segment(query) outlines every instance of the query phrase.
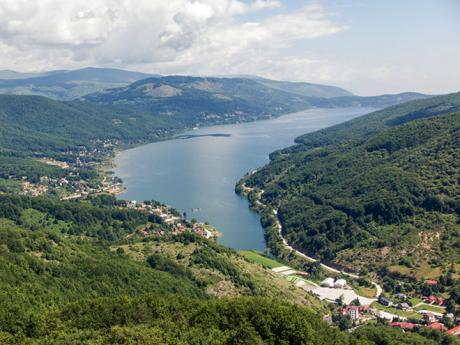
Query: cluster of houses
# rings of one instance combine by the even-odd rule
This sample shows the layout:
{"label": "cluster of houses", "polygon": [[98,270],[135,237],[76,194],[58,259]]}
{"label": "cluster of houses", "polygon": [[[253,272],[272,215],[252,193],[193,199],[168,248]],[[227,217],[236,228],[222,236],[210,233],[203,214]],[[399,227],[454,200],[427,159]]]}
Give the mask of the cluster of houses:
{"label": "cluster of houses", "polygon": [[[384,306],[389,307],[394,307],[400,310],[407,311],[412,311],[412,307],[406,302],[395,303],[389,299],[382,296],[380,296],[378,300],[378,302]],[[403,294],[397,294],[396,297],[401,300],[406,300],[407,296]]]}
{"label": "cluster of houses", "polygon": [[[47,176],[41,176],[39,181],[32,183],[28,181],[26,176],[21,177],[22,183],[22,190],[19,194],[35,197],[45,194],[50,190],[58,191],[62,195],[61,199],[66,200],[80,198],[91,194],[104,193],[116,194],[124,189],[121,183],[118,179],[105,177],[103,181],[97,186],[93,186],[87,181],[79,177],[77,173],[73,171],[69,171],[66,177],[55,178]],[[11,180],[15,177],[11,176]]]}
{"label": "cluster of houses", "polygon": [[[126,207],[132,209],[136,208],[137,209],[144,210],[159,217],[163,223],[171,226],[172,227],[170,232],[173,236],[188,231],[192,232],[208,239],[216,238],[219,234],[213,227],[208,224],[197,222],[189,224],[182,219],[177,213],[167,206],[158,204],[154,204],[147,202],[138,202],[134,200],[127,202]],[[163,236],[165,233],[161,230],[157,230],[153,233],[158,236]],[[145,237],[151,235],[147,228],[142,231]]]}
{"label": "cluster of houses", "polygon": [[78,147],[74,150],[69,150],[65,152],[65,156],[74,158],[73,162],[61,161],[48,157],[38,159],[41,163],[67,170],[66,177],[55,178],[47,176],[41,176],[39,181],[27,181],[27,176],[9,176],[9,179],[17,179],[22,180],[22,190],[21,194],[36,197],[45,194],[49,191],[53,190],[57,191],[61,195],[63,200],[83,197],[90,194],[103,193],[116,193],[122,191],[122,186],[118,179],[111,177],[106,177],[99,186],[91,186],[89,182],[83,179],[78,176],[78,168],[92,167],[93,168],[99,165],[99,158],[109,157],[115,148],[120,144],[119,140],[105,139],[107,140],[96,140],[92,141],[95,146],[90,150],[84,146]]}
{"label": "cluster of houses", "polygon": [[22,184],[22,191],[18,194],[23,195],[25,195],[35,197],[37,197],[41,195],[46,193],[48,191],[48,187],[46,185],[40,184],[33,184],[27,181],[23,181]]}
{"label": "cluster of houses", "polygon": [[421,328],[426,328],[439,331],[448,334],[455,336],[460,336],[460,326],[457,326],[449,330],[443,323],[438,320],[434,314],[430,313],[424,314],[422,323],[417,323],[405,321],[399,322],[401,321],[390,323],[390,326],[400,328],[406,330],[415,330]]}
{"label": "cluster of houses", "polygon": [[352,321],[356,321],[360,319],[363,314],[367,314],[371,311],[369,306],[356,306],[350,305],[342,308],[339,311],[341,315],[348,315]]}
{"label": "cluster of houses", "polygon": [[[460,326],[450,330],[441,322],[445,317],[458,324],[460,323],[460,318],[456,318],[454,314],[451,313],[445,314],[438,312],[423,310],[419,310],[418,313],[422,315],[421,323],[402,321],[393,322],[389,325],[406,330],[414,330],[423,327],[447,333],[453,335],[460,335]],[[385,306],[392,307],[405,311],[413,311],[413,308],[407,302],[395,303],[387,298],[381,296],[378,301],[381,304]],[[443,305],[445,302],[445,298],[434,296],[430,296],[424,299],[429,304]],[[402,300],[407,299],[407,296],[403,294],[398,294],[395,296]]]}

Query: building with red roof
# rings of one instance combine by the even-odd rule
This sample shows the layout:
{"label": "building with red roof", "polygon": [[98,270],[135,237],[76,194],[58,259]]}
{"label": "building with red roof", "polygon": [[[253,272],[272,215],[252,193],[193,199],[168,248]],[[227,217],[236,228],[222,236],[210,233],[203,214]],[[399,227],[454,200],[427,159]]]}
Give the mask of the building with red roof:
{"label": "building with red roof", "polygon": [[426,327],[434,330],[442,331],[444,331],[446,330],[446,326],[444,324],[437,322],[435,322],[430,324]]}
{"label": "building with red roof", "polygon": [[446,330],[446,334],[449,334],[455,336],[460,336],[460,326],[458,326],[454,328],[447,331]]}
{"label": "building with red roof", "polygon": [[423,298],[423,299],[426,303],[439,305],[441,306],[445,304],[445,298],[432,295],[431,296]]}
{"label": "building with red roof", "polygon": [[393,327],[398,327],[402,329],[408,330],[412,330],[418,326],[419,325],[409,322],[392,322],[390,325]]}

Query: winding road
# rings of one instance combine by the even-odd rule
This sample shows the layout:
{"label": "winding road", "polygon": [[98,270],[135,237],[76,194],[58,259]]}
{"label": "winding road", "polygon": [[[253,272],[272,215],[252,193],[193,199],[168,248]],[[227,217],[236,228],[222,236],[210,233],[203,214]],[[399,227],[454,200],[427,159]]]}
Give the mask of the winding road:
{"label": "winding road", "polygon": [[[282,226],[278,214],[278,210],[273,210],[273,214],[275,215],[275,219],[278,229],[279,235],[282,240],[284,247],[294,252],[298,255],[312,262],[318,262],[318,260],[308,256],[305,254],[297,250],[288,244],[287,240],[283,237],[282,232]],[[354,274],[343,271],[338,270],[325,264],[320,262],[320,266],[327,271],[348,276],[355,279],[359,279],[361,276]],[[375,287],[376,291],[376,295],[375,299],[379,298],[383,291],[382,287],[377,283],[371,280],[371,284]],[[262,190],[258,194],[256,200],[257,205],[266,208],[269,207],[260,201],[262,194],[266,191]],[[247,187],[243,182],[242,186],[243,190],[247,193],[248,192],[254,191],[254,188]],[[254,170],[251,174],[255,174]]]}
{"label": "winding road", "polygon": [[[290,250],[295,252],[298,255],[312,262],[318,262],[318,260],[308,256],[289,245],[287,241],[282,234],[282,226],[279,220],[278,215],[278,211],[273,209],[273,214],[275,215],[275,219],[277,224],[279,235],[285,247]],[[320,263],[320,266],[324,269],[331,272],[345,275],[358,280],[361,276],[353,274],[347,272],[338,270],[323,263]],[[375,282],[371,281],[371,283],[376,289],[376,299],[382,294],[383,290],[380,285]]]}

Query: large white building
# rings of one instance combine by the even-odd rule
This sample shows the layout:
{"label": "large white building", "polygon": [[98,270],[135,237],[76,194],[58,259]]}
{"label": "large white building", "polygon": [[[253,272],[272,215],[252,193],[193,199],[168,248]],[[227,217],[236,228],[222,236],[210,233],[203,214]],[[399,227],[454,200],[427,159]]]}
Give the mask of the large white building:
{"label": "large white building", "polygon": [[334,286],[334,279],[330,277],[329,277],[325,279],[321,282],[320,286],[326,287],[333,288]]}
{"label": "large white building", "polygon": [[335,281],[334,286],[336,288],[345,288],[347,285],[347,283],[345,279],[337,279],[339,280]]}

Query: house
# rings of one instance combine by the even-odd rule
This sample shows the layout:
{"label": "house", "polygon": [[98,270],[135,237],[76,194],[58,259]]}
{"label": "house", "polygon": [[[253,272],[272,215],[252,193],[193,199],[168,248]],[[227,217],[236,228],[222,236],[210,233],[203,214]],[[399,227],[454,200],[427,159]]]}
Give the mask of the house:
{"label": "house", "polygon": [[434,314],[429,312],[425,313],[424,313],[423,317],[424,321],[428,323],[432,323],[436,321],[436,318]]}
{"label": "house", "polygon": [[348,315],[349,315],[352,321],[358,320],[360,316],[360,313],[358,308],[350,308],[348,311]]}
{"label": "house", "polygon": [[350,316],[351,320],[356,321],[354,320],[358,320],[360,316],[361,306],[346,306],[340,310],[340,312],[342,315],[346,315]]}
{"label": "house", "polygon": [[408,310],[412,309],[411,308],[408,303],[407,303],[403,302],[405,303],[398,303],[396,307],[396,308],[404,311]]}
{"label": "house", "polygon": [[437,280],[429,279],[425,280],[424,284],[430,286],[434,286],[438,285],[438,284]]}
{"label": "house", "polygon": [[410,322],[393,322],[389,325],[393,327],[398,327],[405,330],[412,330],[416,328],[417,326],[418,325]]}
{"label": "house", "polygon": [[455,321],[455,315],[452,313],[447,313],[446,316],[446,318],[450,319],[451,321]]}
{"label": "house", "polygon": [[335,281],[334,286],[336,288],[345,288],[347,285],[347,283],[345,279],[337,279],[339,280]]}
{"label": "house", "polygon": [[439,322],[434,322],[430,324],[426,327],[434,330],[442,331],[444,331],[446,330],[446,326],[443,324]]}
{"label": "house", "polygon": [[388,306],[389,307],[393,305],[393,302],[390,300],[384,297],[380,296],[378,302],[379,300],[379,303],[385,306]]}
{"label": "house", "polygon": [[329,277],[325,279],[321,282],[320,286],[321,285],[323,287],[327,287],[331,288],[334,287],[334,279],[330,277]]}
{"label": "house", "polygon": [[394,296],[397,296],[395,297],[401,300],[405,300],[407,299],[407,295],[406,295],[402,293],[398,293]]}
{"label": "house", "polygon": [[454,336],[460,336],[460,326],[458,326],[456,327],[451,329],[447,331],[446,330],[446,334],[448,334]]}
{"label": "house", "polygon": [[446,300],[444,297],[437,297],[437,305],[442,306],[445,304]]}
{"label": "house", "polygon": [[445,304],[445,298],[432,295],[429,296],[424,298],[423,300],[427,303],[432,304],[439,305],[441,306]]}
{"label": "house", "polygon": [[340,312],[342,315],[346,315],[350,316],[351,320],[353,320],[354,321],[359,319],[361,315],[361,313],[365,313],[369,311],[369,306],[353,306],[349,305],[341,309]]}

